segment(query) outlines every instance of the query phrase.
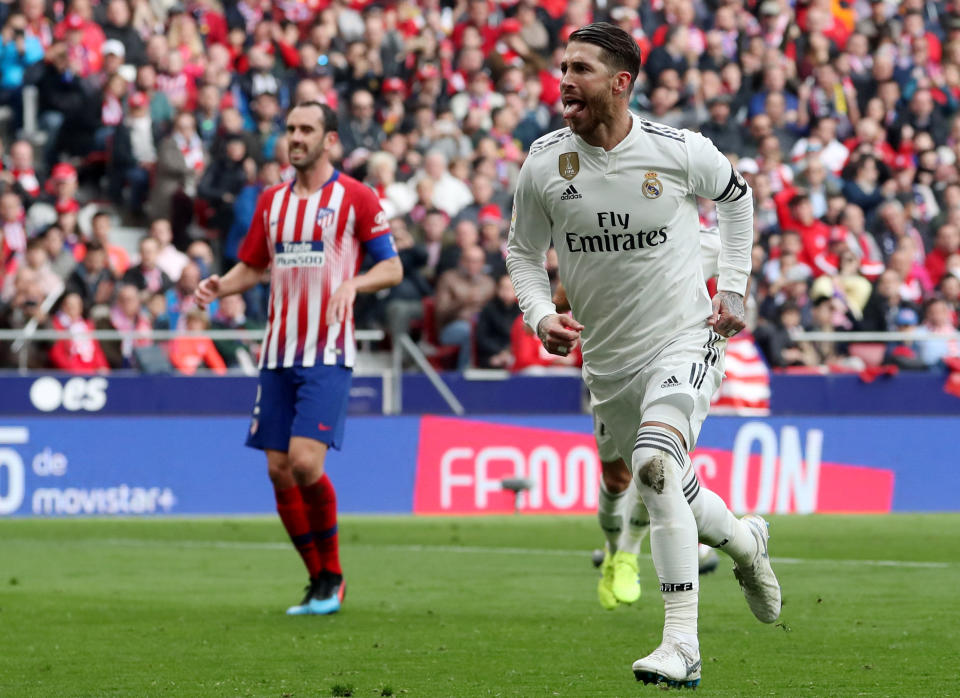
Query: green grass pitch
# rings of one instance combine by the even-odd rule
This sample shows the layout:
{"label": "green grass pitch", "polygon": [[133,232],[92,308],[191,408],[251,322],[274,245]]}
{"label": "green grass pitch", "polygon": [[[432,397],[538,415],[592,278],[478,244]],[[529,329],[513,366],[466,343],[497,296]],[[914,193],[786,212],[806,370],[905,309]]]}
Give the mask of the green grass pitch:
{"label": "green grass pitch", "polygon": [[[412,518],[347,516],[341,519],[341,548],[348,586],[344,610],[331,617],[285,617],[285,606],[299,601],[306,576],[277,519],[7,520],[0,522],[0,696],[408,696],[651,696],[662,689],[636,684],[629,665],[658,645],[663,608],[649,557],[640,560],[644,594],[636,605],[607,612],[595,600],[596,574],[588,556],[601,537],[591,517]],[[894,515],[876,517],[773,517],[771,549],[786,600],[780,624],[770,627],[753,620],[724,558],[720,570],[702,579],[700,626],[704,678],[697,696],[956,696],[959,652],[960,515]]]}

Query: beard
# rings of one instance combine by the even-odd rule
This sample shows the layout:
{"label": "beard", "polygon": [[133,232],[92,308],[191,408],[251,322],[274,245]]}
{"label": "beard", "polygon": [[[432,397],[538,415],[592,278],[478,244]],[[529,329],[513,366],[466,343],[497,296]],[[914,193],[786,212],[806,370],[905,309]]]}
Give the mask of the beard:
{"label": "beard", "polygon": [[593,133],[599,125],[608,120],[612,113],[612,106],[609,99],[603,95],[595,95],[590,97],[585,97],[582,101],[583,105],[580,109],[568,114],[565,109],[564,120],[574,133],[581,136]]}
{"label": "beard", "polygon": [[319,160],[323,153],[323,146],[322,143],[311,149],[307,148],[304,153],[296,163],[293,159],[292,151],[288,156],[290,160],[290,164],[298,171],[304,171],[308,170]]}

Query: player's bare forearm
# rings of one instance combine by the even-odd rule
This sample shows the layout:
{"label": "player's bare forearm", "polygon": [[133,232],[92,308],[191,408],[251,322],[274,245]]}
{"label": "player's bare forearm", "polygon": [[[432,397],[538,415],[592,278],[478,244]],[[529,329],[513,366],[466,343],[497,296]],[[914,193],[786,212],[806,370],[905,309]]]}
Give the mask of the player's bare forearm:
{"label": "player's bare forearm", "polygon": [[196,300],[201,307],[208,305],[217,299],[221,297],[243,292],[254,286],[261,279],[264,270],[240,262],[222,277],[215,274],[203,279],[199,284],[194,294]]}
{"label": "player's bare forearm", "polygon": [[243,262],[239,262],[224,275],[220,280],[220,290],[217,297],[222,297],[239,293],[243,293],[259,283],[263,275],[264,270],[259,268],[247,265]]}
{"label": "player's bare forearm", "polygon": [[357,293],[370,293],[398,285],[403,280],[403,269],[399,257],[393,257],[377,263],[366,272],[353,278],[352,283]]}

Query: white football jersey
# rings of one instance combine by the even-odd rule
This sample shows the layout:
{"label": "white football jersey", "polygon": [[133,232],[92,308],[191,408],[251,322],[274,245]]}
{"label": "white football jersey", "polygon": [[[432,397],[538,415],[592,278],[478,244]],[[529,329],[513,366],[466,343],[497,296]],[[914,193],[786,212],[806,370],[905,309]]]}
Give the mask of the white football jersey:
{"label": "white football jersey", "polygon": [[560,279],[566,289],[574,316],[586,327],[581,336],[585,368],[591,375],[614,376],[647,364],[680,332],[704,326],[712,311],[701,265],[700,225],[696,196],[717,201],[721,239],[718,288],[744,294],[751,264],[753,205],[749,187],[709,139],[695,133],[656,124],[632,115],[633,124],[627,136],[610,151],[590,145],[566,128],[541,137],[532,146],[520,174],[509,235],[507,264],[527,324],[535,329],[544,316],[555,312],[543,261],[551,242],[558,252]]}

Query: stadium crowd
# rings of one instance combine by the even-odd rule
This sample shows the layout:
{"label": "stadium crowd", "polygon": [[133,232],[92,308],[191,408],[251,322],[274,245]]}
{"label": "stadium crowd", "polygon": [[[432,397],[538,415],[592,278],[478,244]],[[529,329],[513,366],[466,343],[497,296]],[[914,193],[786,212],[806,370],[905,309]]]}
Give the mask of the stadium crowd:
{"label": "stadium crowd", "polygon": [[[202,276],[232,266],[261,190],[292,176],[283,131],[284,110],[296,102],[320,99],[341,112],[339,167],[375,189],[390,220],[406,274],[401,285],[357,304],[357,325],[417,335],[436,366],[530,369],[580,360],[547,355],[523,325],[503,261],[516,175],[533,140],[562,125],[559,106],[560,63],[566,36],[589,21],[609,20],[635,36],[645,61],[630,107],[653,121],[703,132],[728,156],[754,189],[756,233],[748,310],[756,343],[772,367],[861,367],[864,356],[844,343],[796,341],[798,330],[897,330],[948,335],[957,331],[960,289],[960,2],[845,0],[568,0],[307,0],[0,0],[0,328],[51,327],[70,330],[70,339],[30,345],[26,365],[88,372],[136,365],[143,340],[100,343],[88,336],[89,328],[258,328],[267,320],[265,286],[200,311],[191,296]],[[248,360],[256,347],[191,338],[169,342],[165,357],[188,374],[202,365],[219,372]],[[926,370],[960,355],[960,344],[945,337],[943,341],[892,344],[872,362]],[[119,228],[143,231],[135,252],[117,243]],[[20,365],[8,342],[0,342],[0,366]],[[713,202],[701,201],[702,225],[716,224]]]}

